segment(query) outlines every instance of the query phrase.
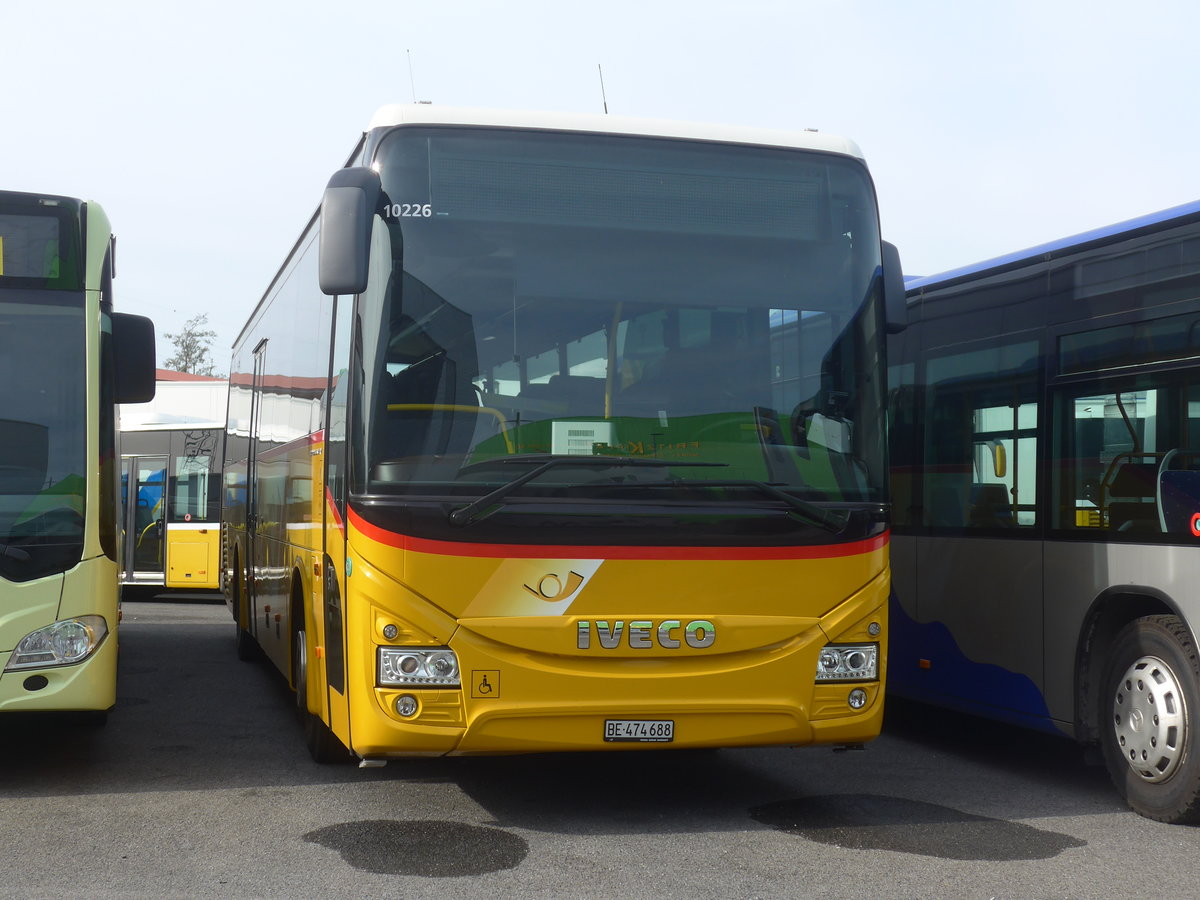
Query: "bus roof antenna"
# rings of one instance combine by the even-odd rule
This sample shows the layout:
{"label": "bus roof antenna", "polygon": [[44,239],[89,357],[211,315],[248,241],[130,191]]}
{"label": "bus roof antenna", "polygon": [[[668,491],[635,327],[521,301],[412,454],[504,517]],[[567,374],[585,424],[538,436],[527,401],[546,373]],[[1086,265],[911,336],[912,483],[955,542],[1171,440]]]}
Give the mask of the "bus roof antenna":
{"label": "bus roof antenna", "polygon": [[605,89],[601,64],[598,64],[598,69],[601,89],[604,114],[607,115],[608,111]]}
{"label": "bus roof antenna", "polygon": [[412,103],[417,104],[418,102],[415,90],[415,81],[413,75],[413,69],[411,57],[411,49],[406,49],[407,60],[410,78],[410,85],[412,96]]}

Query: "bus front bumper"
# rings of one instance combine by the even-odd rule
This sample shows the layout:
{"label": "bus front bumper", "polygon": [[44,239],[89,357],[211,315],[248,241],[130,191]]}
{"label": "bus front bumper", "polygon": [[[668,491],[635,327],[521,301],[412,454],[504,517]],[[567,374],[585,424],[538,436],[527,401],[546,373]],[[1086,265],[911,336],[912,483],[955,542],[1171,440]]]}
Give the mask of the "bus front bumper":
{"label": "bus front bumper", "polygon": [[[466,653],[461,689],[375,688],[359,695],[363,702],[351,704],[351,733],[354,753],[365,758],[423,755],[475,755],[575,751],[613,751],[821,744],[864,744],[880,734],[884,705],[881,681],[813,684],[816,647],[802,646],[769,660],[669,675],[660,672],[634,676],[597,678],[595,673],[573,673],[535,665]],[[614,735],[615,723],[631,723],[625,735]],[[415,703],[415,711],[405,716],[401,710]]]}
{"label": "bus front bumper", "polygon": [[7,652],[0,654],[0,712],[107,711],[115,705],[118,646],[115,633],[111,633],[88,658],[78,664],[61,666],[3,671],[11,655]]}

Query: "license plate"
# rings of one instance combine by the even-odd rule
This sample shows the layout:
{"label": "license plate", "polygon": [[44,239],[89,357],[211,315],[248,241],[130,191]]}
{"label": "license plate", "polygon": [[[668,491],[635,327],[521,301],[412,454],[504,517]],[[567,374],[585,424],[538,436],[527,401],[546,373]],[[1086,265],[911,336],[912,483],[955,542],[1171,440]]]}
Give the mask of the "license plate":
{"label": "license plate", "polygon": [[670,720],[606,720],[604,724],[604,741],[609,742],[672,742],[674,733],[674,722]]}

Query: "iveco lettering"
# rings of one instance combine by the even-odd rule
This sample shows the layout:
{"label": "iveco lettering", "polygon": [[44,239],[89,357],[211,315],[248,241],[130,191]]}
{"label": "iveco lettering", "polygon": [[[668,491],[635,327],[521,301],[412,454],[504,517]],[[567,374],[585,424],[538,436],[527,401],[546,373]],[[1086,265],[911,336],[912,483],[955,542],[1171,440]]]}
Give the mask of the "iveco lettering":
{"label": "iveco lettering", "polygon": [[712,647],[716,638],[715,626],[707,620],[697,620],[684,623],[679,620],[666,620],[659,623],[648,620],[635,620],[628,623],[619,619],[613,622],[580,620],[578,624],[577,649],[590,649],[593,630],[600,647],[611,649],[621,645],[624,638],[630,648],[650,649],[656,646],[666,649],[678,649],[685,641],[687,646],[697,649]]}

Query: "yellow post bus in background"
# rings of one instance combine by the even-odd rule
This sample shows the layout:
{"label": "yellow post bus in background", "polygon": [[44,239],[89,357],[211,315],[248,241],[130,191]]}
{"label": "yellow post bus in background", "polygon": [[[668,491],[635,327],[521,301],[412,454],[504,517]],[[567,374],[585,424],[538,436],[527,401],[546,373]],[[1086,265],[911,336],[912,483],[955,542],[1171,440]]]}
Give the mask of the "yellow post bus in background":
{"label": "yellow post bus in background", "polygon": [[108,219],[98,204],[59,196],[0,191],[0,384],[0,571],[0,712],[77,711],[101,720],[116,698],[119,540],[117,516],[116,403],[149,401],[154,391],[154,333],[149,319],[112,312],[113,240]]}
{"label": "yellow post bus in background", "polygon": [[123,427],[121,480],[122,520],[126,537],[122,567],[122,583],[127,587],[147,588],[157,593],[208,591],[217,592],[220,588],[220,505],[219,446],[225,430],[221,425],[201,422],[189,425]]}
{"label": "yellow post bus in background", "polygon": [[902,325],[903,293],[898,254],[880,239],[874,189],[854,144],[832,136],[597,117],[458,110],[414,105],[380,110],[235,342],[231,367],[222,510],[226,597],[236,620],[240,656],[264,654],[292,681],[310,750],[319,761],[356,756],[365,766],[408,755],[865,742],[879,734],[887,644],[888,548],[884,336]]}
{"label": "yellow post bus in background", "polygon": [[122,582],[128,590],[166,594],[220,592],[220,474],[228,382],[223,378],[159,369],[155,401],[121,410],[121,521],[126,538],[122,560]]}

